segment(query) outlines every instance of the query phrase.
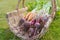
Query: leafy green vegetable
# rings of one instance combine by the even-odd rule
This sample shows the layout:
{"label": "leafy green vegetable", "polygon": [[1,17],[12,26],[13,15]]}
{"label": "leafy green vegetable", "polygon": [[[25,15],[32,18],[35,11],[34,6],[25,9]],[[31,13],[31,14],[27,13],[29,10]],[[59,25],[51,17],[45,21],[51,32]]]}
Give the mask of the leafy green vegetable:
{"label": "leafy green vegetable", "polygon": [[43,1],[39,0],[34,0],[36,1],[27,3],[28,11],[32,11],[35,12],[36,10],[37,13],[41,11],[39,10],[43,10],[47,13],[50,13],[51,11],[51,1],[41,0]]}
{"label": "leafy green vegetable", "polygon": [[41,0],[43,1],[39,0],[34,0],[34,2],[31,2],[27,3],[28,11],[32,11],[33,9],[40,10],[43,6],[44,5],[49,1],[45,0]]}
{"label": "leafy green vegetable", "polygon": [[40,10],[43,6],[44,5],[48,2],[43,0],[42,1],[40,0],[36,0],[37,4],[36,7],[37,9],[35,10]]}
{"label": "leafy green vegetable", "polygon": [[34,9],[37,4],[36,1],[35,2],[31,2],[27,3],[28,11],[30,11]]}
{"label": "leafy green vegetable", "polygon": [[47,4],[46,2],[46,5],[43,6],[43,8],[48,14],[50,11],[52,6],[50,0]]}

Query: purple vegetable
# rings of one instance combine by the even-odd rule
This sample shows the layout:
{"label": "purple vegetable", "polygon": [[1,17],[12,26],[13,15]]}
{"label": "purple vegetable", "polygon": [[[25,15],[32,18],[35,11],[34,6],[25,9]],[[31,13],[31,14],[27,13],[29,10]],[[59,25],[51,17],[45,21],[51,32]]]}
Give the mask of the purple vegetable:
{"label": "purple vegetable", "polygon": [[40,28],[40,23],[36,22],[34,26],[38,29]]}
{"label": "purple vegetable", "polygon": [[19,24],[19,26],[23,24],[25,21],[25,19],[20,19]]}
{"label": "purple vegetable", "polygon": [[28,31],[31,25],[29,22],[25,22],[23,25],[24,29],[24,31]]}
{"label": "purple vegetable", "polygon": [[35,31],[34,28],[30,28],[29,31],[29,37],[32,37],[33,36]]}
{"label": "purple vegetable", "polygon": [[44,22],[47,22],[48,21],[48,17],[46,16],[44,17],[43,18]]}
{"label": "purple vegetable", "polygon": [[35,19],[31,21],[31,23],[33,26],[36,22],[36,19]]}

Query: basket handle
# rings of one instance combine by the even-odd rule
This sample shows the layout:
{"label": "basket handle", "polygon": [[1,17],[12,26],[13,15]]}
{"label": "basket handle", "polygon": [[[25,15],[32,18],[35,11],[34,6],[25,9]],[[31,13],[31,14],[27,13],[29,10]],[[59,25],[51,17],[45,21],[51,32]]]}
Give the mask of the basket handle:
{"label": "basket handle", "polygon": [[[56,11],[56,0],[51,0],[52,6],[52,8],[51,17],[54,18]],[[19,6],[19,4],[21,0],[19,0],[18,0],[18,4],[17,4],[16,9],[18,12]],[[24,7],[24,1],[26,0],[22,0],[23,1],[22,4],[23,9]]]}
{"label": "basket handle", "polygon": [[56,9],[56,0],[51,0],[52,5],[52,9],[51,16],[53,19],[55,17]]}
{"label": "basket handle", "polygon": [[[21,0],[18,0],[18,5],[17,3],[16,10],[18,10],[19,9],[19,5]],[[22,0],[22,6],[24,9],[24,1],[26,0]]]}

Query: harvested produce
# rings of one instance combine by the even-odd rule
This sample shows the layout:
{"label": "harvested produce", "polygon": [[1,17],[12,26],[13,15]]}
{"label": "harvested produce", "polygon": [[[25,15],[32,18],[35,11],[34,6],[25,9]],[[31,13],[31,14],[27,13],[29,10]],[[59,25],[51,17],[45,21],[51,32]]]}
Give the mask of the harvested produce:
{"label": "harvested produce", "polygon": [[25,21],[25,19],[21,18],[19,22],[19,26],[23,24]]}
{"label": "harvested produce", "polygon": [[34,30],[35,32],[34,28],[30,28],[29,31],[29,37],[32,37],[34,34]]}
{"label": "harvested produce", "polygon": [[27,32],[29,29],[31,25],[29,22],[25,22],[22,26],[23,26],[25,32]]}
{"label": "harvested produce", "polygon": [[[50,2],[46,3],[46,5],[40,5],[39,4],[39,2],[37,2],[37,4],[35,8],[36,9],[34,9],[26,15],[25,16],[24,18],[20,19],[20,24],[22,24],[22,28],[21,28],[25,33],[26,31],[25,35],[27,32],[29,37],[33,37],[35,35],[39,34],[44,26],[44,24],[48,21],[49,15],[48,14],[51,7]],[[43,8],[41,10],[41,7]],[[41,6],[40,8],[39,6],[40,6]]]}

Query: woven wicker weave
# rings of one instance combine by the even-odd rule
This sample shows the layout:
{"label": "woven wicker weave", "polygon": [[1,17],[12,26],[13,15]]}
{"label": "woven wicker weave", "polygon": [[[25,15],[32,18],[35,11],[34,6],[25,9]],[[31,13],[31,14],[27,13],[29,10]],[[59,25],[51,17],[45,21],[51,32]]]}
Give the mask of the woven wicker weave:
{"label": "woven wicker weave", "polygon": [[7,15],[7,22],[8,20],[10,30],[17,36],[20,37],[25,40],[34,40],[40,37],[41,38],[48,30],[49,26],[51,23],[55,15],[56,9],[56,5],[55,0],[51,0],[52,4],[52,11],[50,16],[47,22],[42,29],[40,33],[40,34],[37,35],[32,37],[33,38],[30,38],[27,36],[22,35],[21,31],[22,32],[21,30],[20,32],[20,27],[18,26],[19,20],[23,17],[21,15],[28,10],[27,9],[26,7],[21,9],[19,9],[18,10],[19,2],[18,0],[17,10],[11,11],[13,12],[8,12]]}

